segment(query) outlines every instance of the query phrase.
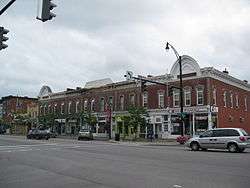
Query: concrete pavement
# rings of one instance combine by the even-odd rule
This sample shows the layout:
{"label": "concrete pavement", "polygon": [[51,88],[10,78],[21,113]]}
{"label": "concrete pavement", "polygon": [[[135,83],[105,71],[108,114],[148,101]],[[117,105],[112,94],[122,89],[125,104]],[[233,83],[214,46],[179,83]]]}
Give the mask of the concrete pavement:
{"label": "concrete pavement", "polygon": [[248,187],[250,184],[250,154],[248,149],[246,153],[236,153],[234,154],[222,151],[193,152],[186,148],[178,146],[164,146],[120,144],[107,142],[93,141],[84,141],[57,139],[45,140],[27,140],[20,137],[4,136],[0,135],[0,187],[20,188],[25,187],[58,187],[62,188],[67,187],[122,187],[126,188],[131,187],[167,187],[204,188],[208,187],[221,188],[219,187],[235,188]]}

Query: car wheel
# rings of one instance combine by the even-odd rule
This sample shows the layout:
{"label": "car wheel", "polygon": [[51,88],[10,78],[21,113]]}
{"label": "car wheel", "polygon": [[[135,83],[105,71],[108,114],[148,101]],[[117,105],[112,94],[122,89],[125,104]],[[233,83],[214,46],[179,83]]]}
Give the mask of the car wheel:
{"label": "car wheel", "polygon": [[240,148],[237,150],[241,153],[244,152],[245,148]]}
{"label": "car wheel", "polygon": [[79,138],[78,136],[78,140],[81,140],[80,136]]}
{"label": "car wheel", "polygon": [[232,143],[228,145],[228,148],[229,152],[234,153],[238,151],[238,147],[237,144],[233,143]]}
{"label": "car wheel", "polygon": [[194,151],[198,151],[200,147],[198,143],[196,142],[192,142],[190,146],[191,146],[191,150]]}

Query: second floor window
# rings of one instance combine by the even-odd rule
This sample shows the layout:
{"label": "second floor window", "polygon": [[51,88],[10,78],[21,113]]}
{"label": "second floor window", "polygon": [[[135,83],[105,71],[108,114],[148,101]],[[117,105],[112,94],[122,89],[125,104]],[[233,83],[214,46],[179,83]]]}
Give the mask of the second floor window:
{"label": "second floor window", "polygon": [[77,101],[76,104],[76,112],[77,114],[80,110],[79,109],[79,101]]}
{"label": "second floor window", "polygon": [[239,108],[239,98],[237,93],[235,97],[236,103],[236,108]]}
{"label": "second floor window", "polygon": [[61,106],[61,114],[64,114],[65,111],[63,110],[65,110],[64,105],[64,103],[62,103]]}
{"label": "second floor window", "polygon": [[245,97],[244,100],[245,111],[247,111],[247,97]]}
{"label": "second floor window", "polygon": [[180,104],[180,94],[179,90],[174,90],[173,93],[173,105],[174,107],[178,107]]}
{"label": "second floor window", "polygon": [[104,111],[104,102],[105,104],[104,98],[101,98],[100,101],[100,111]]}
{"label": "second floor window", "polygon": [[227,94],[226,90],[223,94],[223,97],[224,107],[227,107]]}
{"label": "second floor window", "polygon": [[191,89],[190,88],[186,88],[184,91],[184,96],[185,106],[191,106]]}
{"label": "second floor window", "polygon": [[124,96],[122,94],[120,97],[120,110],[124,110]]}
{"label": "second floor window", "polygon": [[148,105],[148,94],[149,93],[145,92],[143,94],[143,102],[142,100],[143,104],[143,107],[147,107]]}
{"label": "second floor window", "polygon": [[214,87],[213,92],[213,105],[216,105],[216,89]]}
{"label": "second floor window", "polygon": [[163,91],[159,91],[158,94],[158,107],[160,108],[164,108],[164,92]]}
{"label": "second floor window", "polygon": [[54,104],[54,113],[58,112],[57,111],[57,104]]}
{"label": "second floor window", "polygon": [[204,92],[202,91],[204,91],[203,87],[198,87],[197,90],[197,105],[203,105],[204,103]]}
{"label": "second floor window", "polygon": [[91,111],[92,113],[95,109],[95,101],[96,100],[92,99],[91,104]]}
{"label": "second floor window", "polygon": [[84,102],[83,108],[84,112],[87,112],[88,102],[86,99]]}
{"label": "second floor window", "polygon": [[69,102],[68,105],[68,114],[71,114],[71,108],[72,102]]}
{"label": "second floor window", "polygon": [[233,94],[231,92],[230,97],[231,108],[233,108]]}
{"label": "second floor window", "polygon": [[134,94],[130,94],[130,105],[134,106],[135,104],[135,95]]}
{"label": "second floor window", "polygon": [[112,111],[113,109],[113,97],[111,95],[109,98],[109,104],[108,104],[110,107]]}

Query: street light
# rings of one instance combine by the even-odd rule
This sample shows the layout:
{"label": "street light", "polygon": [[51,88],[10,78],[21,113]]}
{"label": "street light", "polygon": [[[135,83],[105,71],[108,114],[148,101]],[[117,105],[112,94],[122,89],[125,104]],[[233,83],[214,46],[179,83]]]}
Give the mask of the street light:
{"label": "street light", "polygon": [[180,100],[181,116],[181,120],[182,124],[181,128],[182,126],[181,134],[183,137],[185,130],[184,116],[183,109],[183,90],[182,75],[182,59],[181,57],[173,46],[168,42],[167,42],[165,50],[166,49],[167,51],[171,48],[174,52],[177,58],[177,60],[179,64],[179,68],[180,76],[179,74],[180,84]]}

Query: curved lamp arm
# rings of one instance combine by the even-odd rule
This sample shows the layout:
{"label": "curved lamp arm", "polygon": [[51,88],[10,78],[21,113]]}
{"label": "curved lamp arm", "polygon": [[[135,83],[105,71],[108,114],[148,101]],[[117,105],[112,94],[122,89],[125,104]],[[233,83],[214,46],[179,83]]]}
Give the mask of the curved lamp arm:
{"label": "curved lamp arm", "polygon": [[[167,41],[166,48],[164,49],[169,50],[171,48],[174,52],[178,60],[180,57],[180,56],[175,48],[168,42]],[[169,49],[169,47],[170,47],[170,48]]]}

